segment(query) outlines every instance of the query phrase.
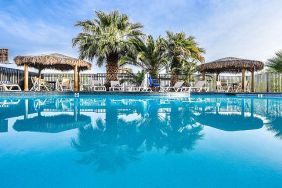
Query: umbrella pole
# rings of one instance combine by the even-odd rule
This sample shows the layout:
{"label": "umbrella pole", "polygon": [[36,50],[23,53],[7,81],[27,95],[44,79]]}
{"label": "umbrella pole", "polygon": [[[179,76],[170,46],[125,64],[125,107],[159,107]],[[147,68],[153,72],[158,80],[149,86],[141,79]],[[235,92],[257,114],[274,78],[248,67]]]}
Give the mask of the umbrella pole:
{"label": "umbrella pole", "polygon": [[255,83],[254,76],[254,69],[251,73],[251,92],[254,92],[254,83],[255,85],[254,81]]}
{"label": "umbrella pole", "polygon": [[29,74],[28,69],[28,65],[26,64],[24,64],[24,91],[29,91],[28,80]]}
{"label": "umbrella pole", "polygon": [[74,70],[74,91],[77,92],[78,92],[78,67],[79,66],[75,65]]}
{"label": "umbrella pole", "polygon": [[245,92],[245,73],[246,71],[244,67],[242,70],[242,92]]}

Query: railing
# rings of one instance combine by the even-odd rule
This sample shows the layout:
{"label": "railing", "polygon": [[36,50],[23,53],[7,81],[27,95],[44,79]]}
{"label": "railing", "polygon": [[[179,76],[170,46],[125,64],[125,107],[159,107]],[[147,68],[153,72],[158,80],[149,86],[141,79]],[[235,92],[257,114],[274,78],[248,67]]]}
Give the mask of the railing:
{"label": "railing", "polygon": [[[255,91],[258,92],[282,92],[282,74],[276,73],[260,73],[255,75]],[[80,74],[80,83],[83,84],[89,84],[91,79],[96,80],[100,80],[104,84],[106,81],[106,74],[104,73],[90,74],[82,74],[84,73]],[[73,78],[73,74],[71,73],[58,73],[54,74],[48,73],[49,74],[44,74],[44,78],[48,81],[55,81],[64,77],[72,80]],[[241,75],[237,74],[239,75],[219,76],[220,81],[221,80],[228,80],[229,83],[236,83],[241,82]],[[206,81],[210,91],[215,91],[216,89],[216,84],[215,75],[206,75]],[[170,82],[171,75],[169,74],[159,74],[158,78],[162,86],[167,86],[171,85]],[[131,76],[125,73],[118,73],[117,76],[119,80],[125,79],[129,79],[130,77]],[[192,79],[194,83],[195,82],[201,79],[201,75],[196,74],[192,76],[191,81]],[[246,80],[251,81],[251,77],[250,76],[246,76]],[[184,77],[185,76],[181,75],[180,74],[179,79],[183,79]],[[129,85],[129,83],[124,81],[124,85]]]}
{"label": "railing", "polygon": [[[19,82],[23,81],[24,71],[22,70],[10,68],[3,67],[2,68],[0,64],[0,81],[8,81],[14,83],[21,83]],[[36,73],[32,72],[30,72],[29,75],[30,77],[36,75]]]}
{"label": "railing", "polygon": [[[255,92],[282,92],[282,74],[278,73],[259,73],[255,75]],[[23,79],[24,74],[22,70],[15,69],[3,67],[0,66],[0,81],[9,81],[15,83],[20,83]],[[100,80],[104,85],[106,81],[106,73],[87,74],[81,73],[80,76],[80,84],[90,84],[90,80]],[[57,79],[66,78],[73,80],[73,73],[46,73],[42,75],[48,81],[56,81]],[[216,84],[215,75],[206,75],[206,80],[207,86],[211,92],[216,90]],[[228,80],[229,83],[237,83],[241,81],[241,75],[239,74],[237,75],[219,76],[219,80]],[[158,78],[162,86],[166,86],[170,85],[171,74],[159,74]],[[124,80],[131,78],[130,74],[122,73],[117,74],[118,80]],[[201,79],[201,75],[196,74],[192,76],[191,81],[195,82]],[[251,81],[251,77],[246,75],[246,80]],[[184,79],[184,75],[180,75],[178,79]],[[125,86],[131,84],[126,81],[124,83]],[[30,72],[30,77],[37,73]]]}

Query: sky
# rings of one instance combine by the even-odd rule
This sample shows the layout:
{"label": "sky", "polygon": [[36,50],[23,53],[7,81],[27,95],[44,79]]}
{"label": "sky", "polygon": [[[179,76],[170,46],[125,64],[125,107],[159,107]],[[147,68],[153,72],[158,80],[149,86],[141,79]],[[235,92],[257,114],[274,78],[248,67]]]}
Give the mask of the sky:
{"label": "sky", "polygon": [[[205,58],[207,62],[225,57],[238,57],[265,61],[273,56],[275,52],[282,49],[282,0],[0,0],[0,48],[8,48],[10,51],[10,63],[15,55],[27,55],[49,53],[61,53],[75,57],[78,56],[77,49],[72,47],[72,39],[80,32],[80,28],[74,26],[77,21],[82,20],[91,19],[95,16],[94,11],[102,11],[109,12],[115,10],[128,14],[132,22],[140,22],[144,26],[143,31],[156,37],[160,35],[165,36],[166,31],[180,32],[184,32],[195,37],[200,46],[206,50]],[[94,66],[94,72],[100,72],[105,70]]]}

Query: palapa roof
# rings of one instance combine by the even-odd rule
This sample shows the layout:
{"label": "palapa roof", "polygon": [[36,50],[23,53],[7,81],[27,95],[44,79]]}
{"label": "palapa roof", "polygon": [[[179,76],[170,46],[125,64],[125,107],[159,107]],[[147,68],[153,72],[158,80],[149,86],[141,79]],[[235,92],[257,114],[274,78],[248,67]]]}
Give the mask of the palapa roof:
{"label": "palapa roof", "polygon": [[52,53],[54,54],[50,54],[31,56],[16,56],[14,59],[15,63],[19,66],[24,66],[22,65],[26,64],[31,67],[41,70],[46,69],[55,69],[63,71],[69,70],[73,70],[75,65],[77,65],[78,66],[80,70],[87,70],[91,69],[91,65],[89,62],[75,58],[56,53]]}
{"label": "palapa roof", "polygon": [[260,61],[255,60],[241,59],[242,58],[226,57],[228,58],[224,58],[220,59],[207,63],[199,65],[197,69],[198,69],[199,72],[214,73],[220,73],[224,72],[237,73],[242,72],[243,67],[244,68],[248,71],[258,71],[263,69],[264,67],[264,63]]}

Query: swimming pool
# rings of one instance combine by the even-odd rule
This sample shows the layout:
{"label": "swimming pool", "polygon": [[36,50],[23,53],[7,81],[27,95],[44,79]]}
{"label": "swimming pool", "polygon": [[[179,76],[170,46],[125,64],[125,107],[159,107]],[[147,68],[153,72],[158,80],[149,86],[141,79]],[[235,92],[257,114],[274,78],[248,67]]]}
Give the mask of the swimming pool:
{"label": "swimming pool", "polygon": [[81,95],[77,98],[70,95],[65,95],[43,96],[12,96],[0,97],[0,187],[118,187],[281,187],[282,180],[282,98],[258,98],[254,96],[244,96],[240,97],[219,95],[165,96],[103,95]]}

